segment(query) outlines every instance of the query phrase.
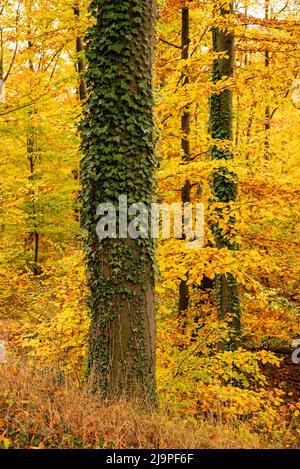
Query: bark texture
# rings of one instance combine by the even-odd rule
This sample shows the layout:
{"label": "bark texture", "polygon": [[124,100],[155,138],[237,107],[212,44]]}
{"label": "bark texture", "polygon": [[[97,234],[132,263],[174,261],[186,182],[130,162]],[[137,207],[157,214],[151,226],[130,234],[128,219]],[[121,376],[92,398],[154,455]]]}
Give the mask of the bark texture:
{"label": "bark texture", "polygon": [[[233,139],[233,98],[232,91],[228,85],[222,92],[213,94],[211,98],[210,121],[210,132],[213,139],[227,142],[229,148],[219,148],[217,144],[213,146],[211,150],[212,158],[221,161],[231,160],[233,155],[230,147]],[[217,275],[215,279],[218,314],[220,320],[232,318],[231,326],[234,332],[232,340],[229,344],[230,349],[236,347],[239,339],[241,324],[239,295],[237,282],[233,275],[229,273],[222,275]],[[213,68],[213,83],[218,83],[221,79],[233,77],[234,68],[234,34],[228,27],[227,29],[216,27],[212,30],[213,42],[213,51],[219,55],[214,61]],[[223,213],[237,198],[238,182],[236,175],[221,164],[212,175],[213,202],[222,203],[216,210],[217,218],[222,219]],[[235,219],[231,219],[226,235],[216,222],[212,227],[217,247],[232,250],[239,249],[234,237],[229,235],[234,229]],[[227,6],[217,0],[215,4],[215,14],[217,23],[221,19],[225,22],[233,10],[232,4]]]}
{"label": "bark texture", "polygon": [[[98,239],[96,232],[96,209],[99,203],[112,202],[118,210],[119,194],[127,195],[128,203],[143,202],[148,206],[152,200],[155,165],[153,127],[152,69],[155,5],[154,0],[93,0],[90,10],[96,20],[87,37],[87,49],[88,69],[86,74],[88,97],[84,106],[84,117],[81,127],[83,138],[82,148],[84,153],[81,169],[83,207],[81,221],[85,236],[85,247],[88,281],[90,293],[88,300],[91,313],[91,324],[89,344],[88,373],[94,384],[105,396],[122,395],[154,398],[155,390],[155,320],[153,243],[151,239]],[[119,215],[117,211],[117,225],[119,225]]]}

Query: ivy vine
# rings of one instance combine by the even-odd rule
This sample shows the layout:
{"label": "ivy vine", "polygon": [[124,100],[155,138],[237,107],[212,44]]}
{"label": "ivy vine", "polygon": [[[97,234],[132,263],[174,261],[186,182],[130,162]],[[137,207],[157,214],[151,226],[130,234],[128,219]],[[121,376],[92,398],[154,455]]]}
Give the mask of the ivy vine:
{"label": "ivy vine", "polygon": [[[156,162],[154,150],[153,125],[153,107],[151,65],[152,49],[153,1],[147,0],[92,0],[89,10],[95,22],[86,35],[88,69],[86,73],[88,96],[83,109],[84,116],[81,124],[83,157],[81,167],[82,195],[82,211],[81,222],[85,238],[85,249],[89,294],[88,301],[92,321],[88,362],[88,372],[95,374],[98,388],[105,394],[123,392],[125,387],[131,391],[142,384],[150,395],[154,390],[154,357],[150,354],[145,324],[146,292],[148,283],[153,290],[154,276],[154,252],[152,239],[112,239],[100,240],[96,233],[97,218],[96,211],[98,204],[112,202],[118,211],[119,194],[127,194],[129,204],[143,201],[148,207],[153,200]],[[114,364],[114,335],[124,308],[129,312],[130,330],[120,359],[122,363]],[[119,369],[119,379],[113,378],[115,366]]]}

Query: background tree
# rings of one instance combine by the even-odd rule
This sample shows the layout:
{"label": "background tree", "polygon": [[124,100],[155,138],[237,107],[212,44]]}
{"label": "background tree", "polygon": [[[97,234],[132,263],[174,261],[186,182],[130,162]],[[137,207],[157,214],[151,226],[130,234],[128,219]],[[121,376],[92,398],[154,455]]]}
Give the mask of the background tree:
{"label": "background tree", "polygon": [[[189,2],[184,1],[182,2],[181,23],[181,56],[182,60],[187,61],[189,57],[189,45],[190,41],[189,32],[190,25],[189,12]],[[190,156],[190,120],[189,105],[187,104],[183,110],[181,118],[181,128],[182,134],[181,141],[182,159],[184,164],[188,163]],[[187,283],[187,279],[181,279],[179,287],[179,300],[178,304],[179,316],[181,317],[186,314],[189,304],[189,287]],[[191,181],[186,180],[182,189],[182,202],[183,204],[191,202]],[[189,84],[189,74],[187,66],[183,71],[182,76],[182,86],[185,86]]]}
{"label": "background tree", "polygon": [[[224,3],[216,0],[214,13],[217,25],[212,29],[213,43],[213,50],[215,57],[213,64],[213,83],[218,84],[222,79],[224,84],[222,91],[211,95],[210,102],[210,133],[212,138],[218,142],[211,149],[212,158],[218,161],[219,165],[212,176],[213,202],[217,202],[215,221],[212,228],[215,236],[216,244],[219,249],[224,248],[235,251],[238,247],[234,236],[235,230],[234,226],[235,218],[231,216],[225,233],[220,223],[223,217],[222,212],[226,212],[237,199],[237,190],[238,184],[236,174],[227,168],[225,163],[233,158],[231,146],[233,138],[233,99],[232,90],[225,80],[229,80],[234,74],[234,35],[228,22],[233,11],[233,2]],[[223,320],[231,314],[232,325],[236,335],[240,335],[240,306],[237,281],[231,273],[216,275],[216,286],[217,304],[219,319]],[[220,19],[224,21],[222,27],[218,26]]]}

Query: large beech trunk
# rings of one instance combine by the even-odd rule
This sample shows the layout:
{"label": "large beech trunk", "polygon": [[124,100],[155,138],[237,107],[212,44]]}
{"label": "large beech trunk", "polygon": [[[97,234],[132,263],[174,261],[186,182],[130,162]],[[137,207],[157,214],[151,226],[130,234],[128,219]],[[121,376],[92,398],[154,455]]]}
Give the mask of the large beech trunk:
{"label": "large beech trunk", "polygon": [[155,0],[94,0],[91,5],[91,12],[97,21],[88,34],[87,60],[89,65],[86,76],[88,97],[84,107],[84,116],[82,127],[84,157],[81,170],[83,208],[81,220],[86,237],[85,246],[87,266],[91,320],[88,363],[88,374],[95,386],[104,396],[125,395],[131,397],[136,395],[152,399],[155,393],[155,311],[154,288],[153,246],[152,239],[106,239],[101,241],[96,234],[96,209],[99,203],[112,202],[117,208],[119,195],[126,194],[129,202],[142,202],[149,206],[153,196],[153,183],[155,166],[153,128],[152,71],[155,6]]}

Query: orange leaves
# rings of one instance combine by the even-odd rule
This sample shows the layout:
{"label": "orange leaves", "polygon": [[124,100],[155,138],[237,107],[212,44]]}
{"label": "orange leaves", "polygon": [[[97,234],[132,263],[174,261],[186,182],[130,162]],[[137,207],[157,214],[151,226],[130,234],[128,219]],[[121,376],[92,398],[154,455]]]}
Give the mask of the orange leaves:
{"label": "orange leaves", "polygon": [[265,262],[263,258],[257,254],[254,250],[246,250],[239,252],[230,251],[225,248],[219,249],[210,247],[206,247],[196,250],[187,249],[184,243],[179,240],[168,240],[158,247],[158,253],[161,271],[165,279],[163,283],[167,288],[176,289],[180,278],[189,271],[188,284],[192,285],[195,281],[199,286],[204,276],[212,279],[219,274],[233,274],[242,285],[248,290],[258,290],[259,284],[255,279],[254,275],[257,269],[261,271],[268,271],[269,267]]}

